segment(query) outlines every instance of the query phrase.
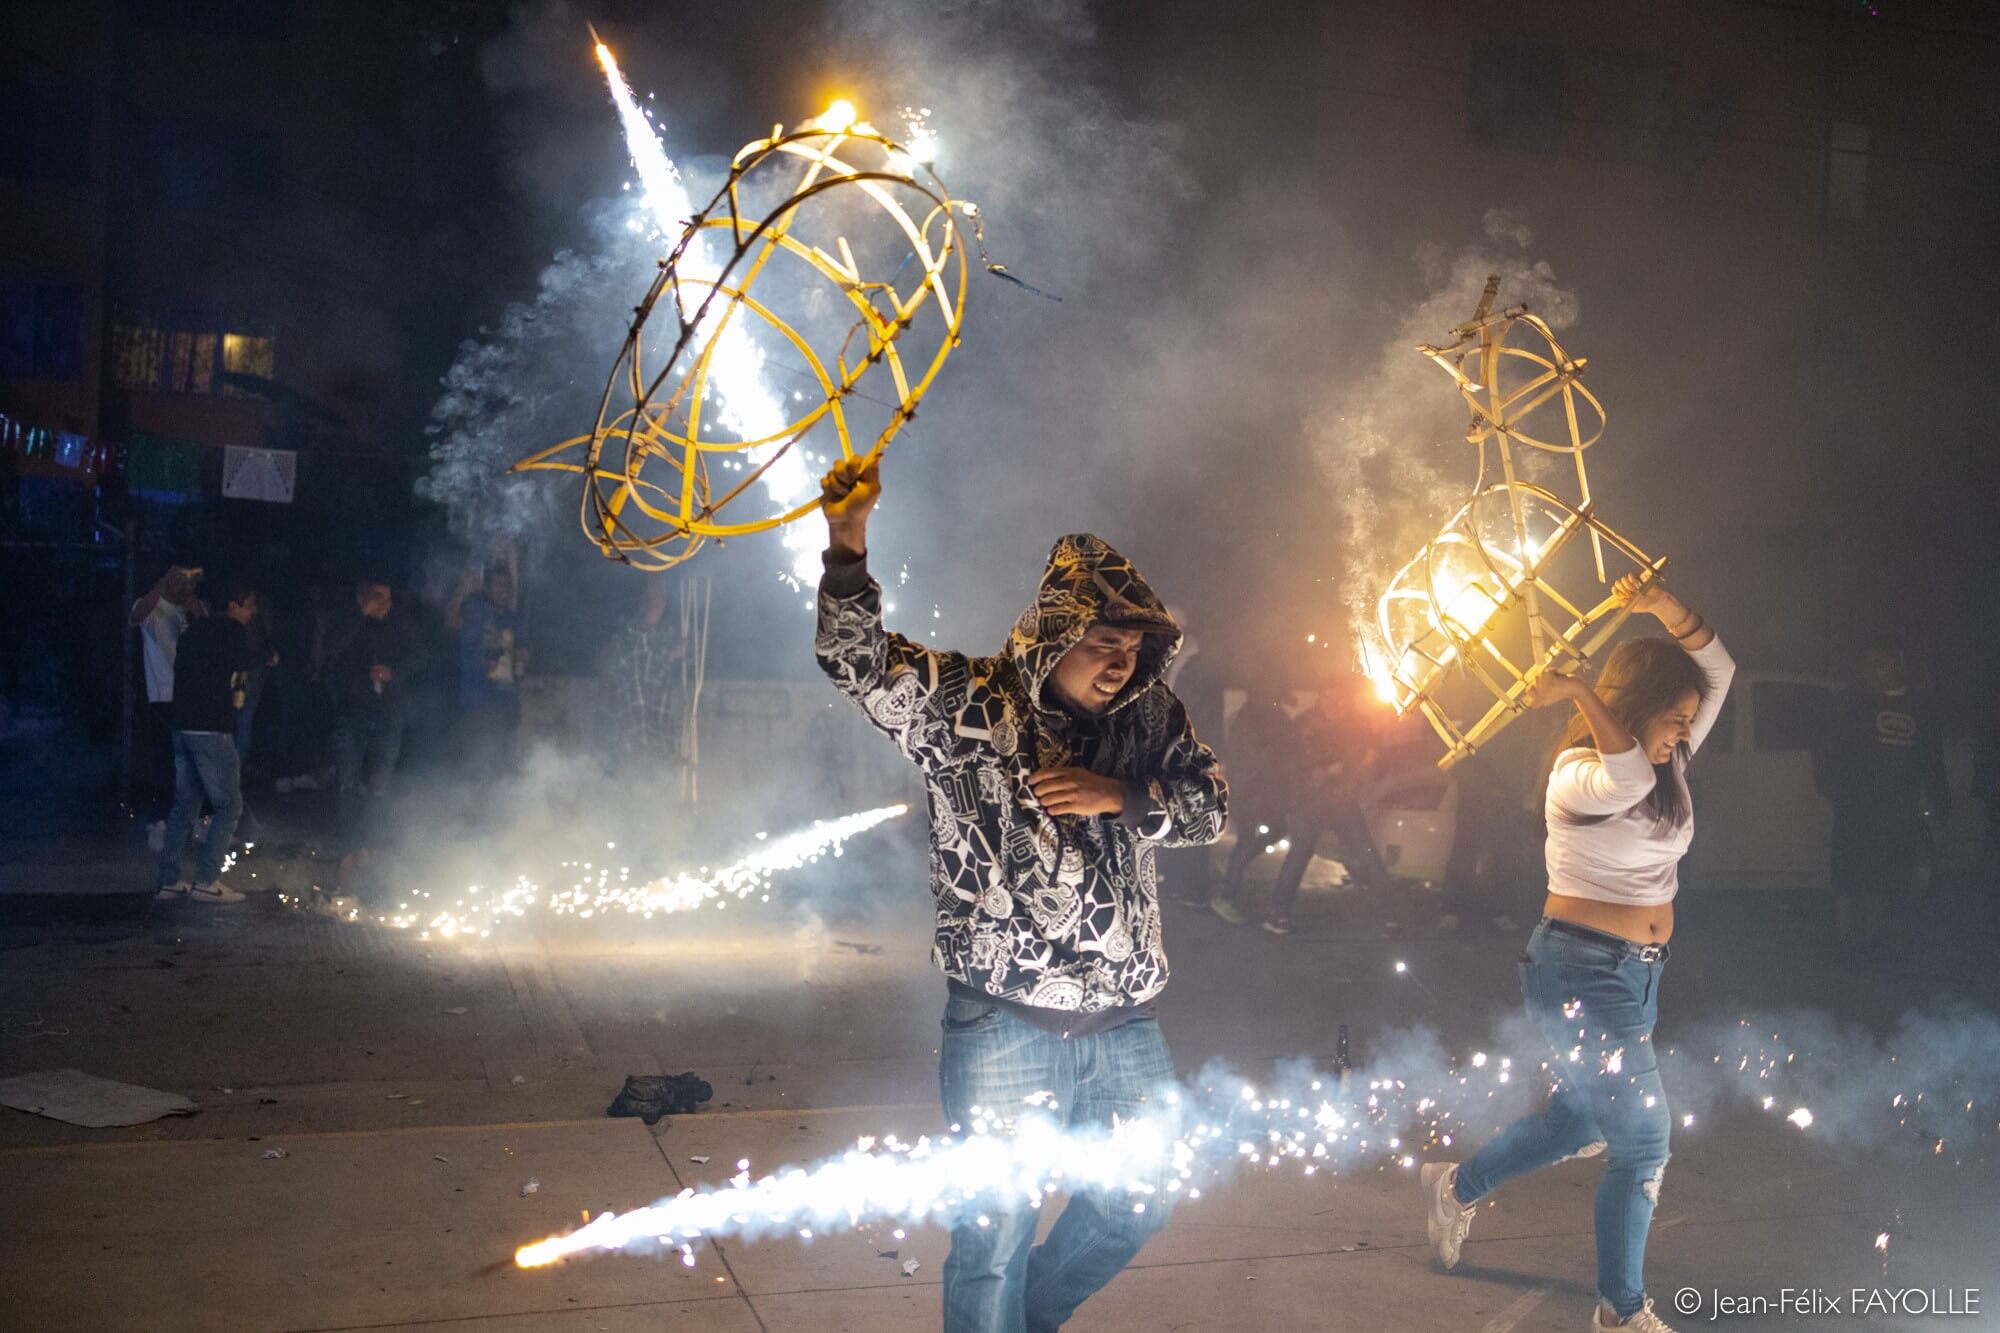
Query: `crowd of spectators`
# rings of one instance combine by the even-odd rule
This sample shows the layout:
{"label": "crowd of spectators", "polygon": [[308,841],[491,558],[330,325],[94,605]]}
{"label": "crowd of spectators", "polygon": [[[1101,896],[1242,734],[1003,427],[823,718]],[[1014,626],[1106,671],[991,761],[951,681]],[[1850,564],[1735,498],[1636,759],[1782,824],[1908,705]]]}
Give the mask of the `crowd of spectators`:
{"label": "crowd of spectators", "polygon": [[[275,595],[238,576],[212,581],[200,567],[173,565],[130,609],[128,622],[141,638],[146,706],[141,802],[151,808],[150,842],[160,854],[159,898],[218,904],[240,901],[244,887],[222,879],[236,832],[254,833],[244,793],[298,794],[330,789],[333,797],[325,840],[337,858],[340,887],[351,888],[367,874],[371,854],[383,839],[383,804],[399,769],[409,764],[464,765],[488,782],[504,777],[515,765],[520,718],[518,683],[523,669],[512,572],[500,567],[469,578],[445,607],[428,607],[376,573],[339,585],[307,582]],[[190,837],[197,843],[194,876],[184,878],[182,862]]]}

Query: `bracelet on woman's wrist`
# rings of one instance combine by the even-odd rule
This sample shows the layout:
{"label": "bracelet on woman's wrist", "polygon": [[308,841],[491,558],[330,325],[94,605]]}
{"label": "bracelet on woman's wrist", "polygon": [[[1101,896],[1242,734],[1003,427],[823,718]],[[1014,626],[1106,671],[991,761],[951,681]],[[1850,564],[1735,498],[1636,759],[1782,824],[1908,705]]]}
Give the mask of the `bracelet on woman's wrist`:
{"label": "bracelet on woman's wrist", "polygon": [[1693,617],[1695,623],[1693,629],[1682,631],[1669,631],[1677,641],[1692,637],[1705,628],[1705,618],[1698,614]]}

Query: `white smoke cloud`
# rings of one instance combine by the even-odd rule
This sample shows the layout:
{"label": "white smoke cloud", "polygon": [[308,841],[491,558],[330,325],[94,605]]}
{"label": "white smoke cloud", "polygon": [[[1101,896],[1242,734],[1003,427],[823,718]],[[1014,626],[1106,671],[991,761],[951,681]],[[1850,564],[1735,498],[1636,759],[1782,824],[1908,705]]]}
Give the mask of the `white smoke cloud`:
{"label": "white smoke cloud", "polygon": [[1525,253],[1535,233],[1521,216],[1495,208],[1483,216],[1486,242],[1455,250],[1433,243],[1419,247],[1414,259],[1429,294],[1397,319],[1371,370],[1357,382],[1337,389],[1317,419],[1312,448],[1332,489],[1343,549],[1340,596],[1353,622],[1373,624],[1375,605],[1387,581],[1471,492],[1477,473],[1476,451],[1464,442],[1467,409],[1449,379],[1415,348],[1420,343],[1437,343],[1473,313],[1491,274],[1501,276],[1497,306],[1523,305],[1558,330],[1571,326],[1581,313],[1576,294],[1559,283],[1552,266]]}

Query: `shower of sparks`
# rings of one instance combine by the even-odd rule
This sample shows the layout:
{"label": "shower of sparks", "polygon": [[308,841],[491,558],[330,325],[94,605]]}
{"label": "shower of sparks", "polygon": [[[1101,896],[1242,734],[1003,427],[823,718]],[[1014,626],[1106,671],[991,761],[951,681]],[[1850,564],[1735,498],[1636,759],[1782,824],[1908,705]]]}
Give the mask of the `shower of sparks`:
{"label": "shower of sparks", "polygon": [[[641,204],[661,237],[678,239],[696,210],[679,172],[667,154],[648,112],[639,105],[608,47],[600,42],[595,48],[616,107],[630,158],[641,184]],[[733,320],[724,328],[709,366],[720,401],[720,424],[743,439],[763,439],[782,431],[788,419],[779,397],[764,385],[765,356],[740,321]],[[774,458],[758,480],[783,512],[799,506],[817,483],[800,451],[790,450]],[[819,576],[818,543],[808,524],[787,524],[781,537],[791,557],[790,568],[780,573],[794,589],[816,583]],[[721,270],[702,235],[694,237],[681,257],[679,272],[694,283],[714,282]],[[741,455],[745,465],[759,466],[783,445],[780,441]],[[838,102],[820,120],[845,110],[847,124],[853,124],[853,107]],[[708,319],[718,318],[721,311],[712,309]],[[681,310],[683,320],[693,314],[691,309]]]}
{"label": "shower of sparks", "polygon": [[[936,134],[928,122],[932,113],[929,107],[913,108],[905,106],[897,115],[903,126],[901,141],[905,146],[907,159],[913,164],[931,165],[936,162],[940,147]],[[908,166],[900,162],[892,162],[896,169],[907,171]]]}
{"label": "shower of sparks", "polygon": [[[1301,1079],[1296,1096],[1263,1096],[1250,1084],[1206,1088],[1198,1095],[1169,1091],[1162,1100],[1188,1130],[1170,1136],[1167,1116],[1127,1119],[1108,1128],[1065,1130],[1044,1112],[1056,1110],[1048,1092],[1032,1094],[1014,1114],[979,1107],[961,1134],[903,1142],[892,1134],[862,1137],[853,1148],[808,1168],[791,1168],[753,1181],[744,1160],[726,1188],[693,1190],[623,1214],[603,1213],[572,1233],[523,1246],[516,1253],[517,1265],[535,1268],[587,1250],[676,1250],[704,1237],[822,1234],[875,1222],[948,1221],[965,1208],[1020,1200],[1036,1206],[1052,1191],[1093,1187],[1114,1192],[1135,1211],[1202,1196],[1203,1189],[1244,1168],[1295,1168],[1308,1177],[1339,1166],[1411,1170],[1417,1161],[1410,1148],[1449,1147],[1455,1114],[1436,1097],[1416,1095],[1405,1081],[1386,1076],[1365,1082],[1328,1075]],[[1493,1081],[1460,1077],[1452,1099],[1469,1105],[1494,1096]],[[1429,1128],[1404,1129],[1405,1122],[1425,1122]]]}
{"label": "shower of sparks", "polygon": [[[905,1142],[892,1134],[868,1135],[832,1158],[753,1179],[747,1158],[724,1186],[693,1189],[625,1213],[604,1213],[573,1232],[520,1247],[517,1264],[532,1268],[589,1252],[631,1250],[689,1256],[702,1238],[794,1236],[807,1239],[880,1222],[901,1228],[1020,1203],[1037,1205],[1051,1192],[1097,1186],[1136,1210],[1195,1199],[1244,1170],[1320,1172],[1410,1171],[1422,1160],[1455,1160],[1521,1112],[1558,1080],[1592,1076],[1636,1083],[1637,1076],[1593,1060],[1578,1068],[1557,1057],[1522,1064],[1532,1076],[1509,1084],[1514,1059],[1478,1051],[1457,1059],[1417,1058],[1402,1071],[1387,1060],[1364,1076],[1285,1071],[1274,1089],[1220,1076],[1163,1095],[1160,1113],[1102,1128],[1061,1129],[1051,1094],[1034,1093],[1015,1108],[978,1110],[950,1135]],[[1813,1074],[1814,1051],[1787,1051],[1748,1027],[1747,1019],[1735,1038],[1722,1034],[1723,1049],[1660,1053],[1669,1086],[1698,1084],[1722,1103],[1773,1108],[1772,1085],[1787,1093],[1810,1091],[1829,1075],[1849,1089],[1837,1116],[1798,1107],[1784,1118],[1802,1129],[1888,1133],[1927,1098],[1922,1091],[1873,1102],[1850,1091],[1868,1082],[1882,1050],[1869,1051],[1867,1070],[1849,1063]],[[1956,1096],[1927,1101],[1959,1119],[1989,1099],[1948,1061],[1927,1062],[1928,1075],[1952,1082]],[[1944,1157],[1945,1138],[1934,1135],[1924,1141],[1925,1160]],[[1867,1127],[1852,1118],[1864,1101],[1876,1108]],[[1875,1246],[1886,1253],[1887,1232]]]}
{"label": "shower of sparks", "polygon": [[841,856],[845,840],[908,812],[908,806],[898,804],[816,823],[807,828],[775,838],[759,835],[760,845],[755,851],[721,868],[634,882],[629,867],[589,862],[564,863],[577,876],[568,886],[550,891],[523,876],[505,889],[491,890],[473,884],[448,902],[422,890],[381,919],[387,926],[418,931],[421,938],[487,938],[503,920],[528,916],[531,910],[587,920],[598,916],[633,915],[648,918],[712,905],[718,908],[768,892],[773,875],[814,863],[824,855]]}
{"label": "shower of sparks", "polygon": [[1422,992],[1431,1003],[1437,1004],[1437,997],[1409,968],[1405,960],[1396,960],[1393,965],[1393,970],[1396,975],[1406,978]]}
{"label": "shower of sparks", "polygon": [[1032,1116],[1007,1129],[998,1124],[965,1135],[905,1143],[890,1135],[863,1138],[849,1151],[807,1170],[791,1169],[752,1182],[745,1168],[722,1190],[691,1191],[624,1214],[602,1213],[575,1232],[521,1247],[514,1258],[521,1267],[538,1267],[585,1250],[680,1248],[702,1237],[722,1234],[790,1232],[809,1239],[812,1233],[886,1218],[915,1222],[954,1209],[963,1201],[982,1197],[1039,1199],[1051,1189],[1103,1188],[1135,1190],[1134,1208],[1142,1212],[1163,1158],[1178,1165],[1166,1188],[1176,1193],[1192,1173],[1187,1139],[1169,1144],[1152,1121],[1141,1119],[1123,1123],[1098,1136],[1066,1134],[1045,1117]]}

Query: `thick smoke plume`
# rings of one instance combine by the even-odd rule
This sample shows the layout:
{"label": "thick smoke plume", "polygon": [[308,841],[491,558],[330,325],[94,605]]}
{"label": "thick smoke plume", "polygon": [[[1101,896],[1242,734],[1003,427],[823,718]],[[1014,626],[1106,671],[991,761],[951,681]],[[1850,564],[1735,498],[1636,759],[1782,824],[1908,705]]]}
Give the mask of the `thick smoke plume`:
{"label": "thick smoke plume", "polygon": [[1447,516],[1470,496],[1477,470],[1475,450],[1464,441],[1466,410],[1452,383],[1416,348],[1419,343],[1444,343],[1450,330],[1471,316],[1492,274],[1502,278],[1495,308],[1522,304],[1560,332],[1580,315],[1577,295],[1559,284],[1551,264],[1530,255],[1535,233],[1522,216],[1494,208],[1483,219],[1485,242],[1451,254],[1438,245],[1424,245],[1415,257],[1429,294],[1400,318],[1368,374],[1355,386],[1341,390],[1316,431],[1316,454],[1334,493],[1344,558],[1339,594],[1353,624],[1373,624],[1376,601],[1396,569],[1430,539]]}

